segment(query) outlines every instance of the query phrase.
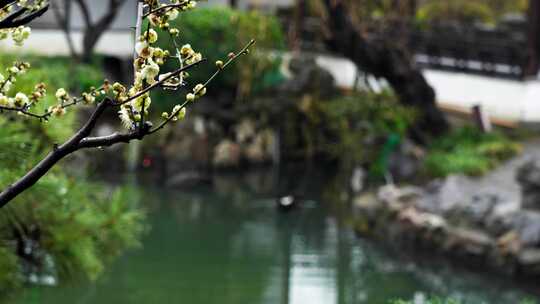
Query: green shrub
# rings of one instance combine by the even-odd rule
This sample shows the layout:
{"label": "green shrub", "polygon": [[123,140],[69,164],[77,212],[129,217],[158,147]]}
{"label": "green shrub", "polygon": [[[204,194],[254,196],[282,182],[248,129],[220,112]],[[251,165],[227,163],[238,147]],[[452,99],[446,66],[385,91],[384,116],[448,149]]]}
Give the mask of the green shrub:
{"label": "green shrub", "polygon": [[442,177],[448,175],[461,173],[475,176],[485,174],[496,166],[501,162],[517,154],[521,151],[521,145],[512,141],[502,134],[495,132],[486,134],[481,132],[475,128],[470,127],[466,127],[453,131],[449,134],[433,143],[428,149],[428,154],[425,160],[425,167],[429,175]]}
{"label": "green shrub", "polygon": [[[179,43],[189,41],[194,49],[201,52],[208,61],[190,71],[190,77],[186,80],[192,85],[204,82],[216,69],[214,62],[218,60],[226,61],[228,53],[239,50],[252,39],[256,39],[256,46],[249,55],[242,58],[242,60],[229,69],[224,77],[220,77],[213,82],[212,87],[217,88],[221,91],[229,89],[243,97],[261,91],[278,83],[284,78],[279,71],[280,60],[275,56],[271,55],[274,51],[283,50],[285,45],[285,38],[277,19],[254,11],[250,12],[237,11],[224,7],[214,7],[212,8],[202,8],[181,16],[172,22],[182,30],[178,39]],[[162,32],[158,44],[169,47],[163,47],[174,53],[174,45],[169,35]],[[174,70],[177,66],[176,60],[168,60],[167,69]],[[165,98],[170,95],[162,93],[160,97]],[[171,101],[166,104],[175,103],[178,101]]]}
{"label": "green shrub", "polygon": [[373,163],[378,157],[382,149],[373,142],[371,146],[366,146],[367,141],[372,141],[378,138],[385,138],[393,134],[403,138],[416,116],[414,110],[403,106],[398,103],[396,97],[391,92],[385,91],[381,93],[365,92],[358,92],[351,96],[347,96],[326,102],[321,104],[321,110],[323,114],[323,121],[321,128],[327,128],[333,135],[333,140],[325,143],[325,149],[337,158],[346,155],[353,160],[369,163]]}
{"label": "green shrub", "polygon": [[515,0],[511,1],[501,0],[428,0],[421,4],[417,11],[416,20],[421,23],[430,22],[435,22],[449,20],[467,22],[474,22],[478,21],[488,23],[496,23],[504,14],[513,13],[524,13],[528,6],[528,0]]}
{"label": "green shrub", "polygon": [[0,300],[2,299],[2,295],[5,295],[17,289],[21,286],[21,282],[20,271],[16,256],[11,248],[3,247],[2,248],[0,244]]}
{"label": "green shrub", "polygon": [[[103,78],[103,74],[97,66],[79,65],[74,67],[69,59],[60,57],[56,58],[41,57],[35,56],[27,56],[19,59],[28,62],[33,66],[23,75],[19,77],[17,82],[13,84],[10,93],[18,92],[29,93],[33,91],[35,84],[42,82],[47,84],[47,96],[32,110],[38,113],[42,113],[50,106],[56,104],[55,93],[57,89],[62,87],[68,89],[73,92],[80,92],[99,83]],[[46,137],[42,138],[46,143],[48,139],[53,142],[60,142],[66,139],[73,134],[73,129],[76,118],[75,112],[71,109],[68,109],[68,114],[60,119],[51,119],[50,123],[44,124],[32,119],[22,119],[23,123],[35,136]],[[14,55],[2,55],[0,58],[0,72],[11,66],[15,59]],[[74,70],[69,70],[72,66]]]}

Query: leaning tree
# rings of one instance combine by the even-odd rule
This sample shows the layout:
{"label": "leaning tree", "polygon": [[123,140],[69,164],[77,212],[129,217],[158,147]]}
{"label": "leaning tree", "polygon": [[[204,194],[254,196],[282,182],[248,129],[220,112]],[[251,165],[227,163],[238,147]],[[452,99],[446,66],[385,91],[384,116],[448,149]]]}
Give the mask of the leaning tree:
{"label": "leaning tree", "polygon": [[[188,71],[205,62],[201,53],[197,52],[187,43],[180,41],[180,30],[171,26],[169,22],[176,19],[179,15],[195,8],[197,3],[193,0],[141,0],[138,11],[134,62],[135,76],[132,84],[126,85],[119,83],[112,84],[105,80],[101,85],[77,96],[71,96],[66,90],[61,88],[54,93],[57,103],[43,112],[35,112],[35,106],[39,104],[47,93],[46,84],[38,83],[32,92],[12,92],[11,84],[31,66],[26,62],[16,62],[6,70],[6,75],[0,74],[0,112],[4,115],[16,114],[17,118],[36,119],[42,122],[60,118],[69,110],[76,106],[86,105],[93,108],[92,113],[83,125],[66,142],[52,146],[50,153],[18,180],[10,185],[1,185],[5,187],[0,193],[0,208],[31,187],[60,161],[67,156],[80,150],[105,147],[141,139],[158,132],[172,123],[182,120],[186,115],[188,106],[205,94],[209,85],[221,72],[242,55],[247,54],[254,41],[247,43],[244,48],[235,53],[229,53],[226,59],[215,61],[216,71],[204,82],[188,88],[186,80]],[[49,4],[48,0],[0,0],[0,38],[11,38],[20,45],[30,34],[30,29],[23,26],[45,12]],[[152,101],[150,92],[162,88],[188,92],[178,97],[182,101],[169,111],[161,114],[161,121],[155,125],[149,118]],[[93,132],[104,112],[110,109],[116,109],[125,131],[102,136],[93,136]],[[157,45],[159,31],[163,35],[168,36],[176,47],[172,54]],[[164,72],[162,67],[169,59],[177,63],[175,69]],[[143,32],[141,28],[144,21],[148,21]]]}
{"label": "leaning tree", "polygon": [[444,133],[449,127],[444,115],[436,106],[436,93],[428,83],[420,70],[415,66],[411,54],[407,48],[406,41],[401,39],[396,39],[396,35],[387,35],[390,30],[398,31],[397,36],[406,37],[407,25],[414,12],[416,1],[412,0],[396,1],[350,0],[297,0],[298,7],[305,6],[305,2],[309,3],[324,21],[324,28],[325,43],[329,50],[342,55],[353,61],[359,69],[376,77],[386,79],[398,97],[401,103],[416,108],[419,116],[416,124],[411,130],[415,139],[423,141],[429,136],[436,136]]}

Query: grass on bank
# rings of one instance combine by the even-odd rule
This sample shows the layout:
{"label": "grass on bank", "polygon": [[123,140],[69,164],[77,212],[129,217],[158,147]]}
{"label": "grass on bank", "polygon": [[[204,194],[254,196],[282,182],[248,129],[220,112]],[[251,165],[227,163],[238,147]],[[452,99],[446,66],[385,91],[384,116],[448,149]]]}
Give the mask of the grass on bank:
{"label": "grass on bank", "polygon": [[500,132],[484,133],[473,127],[464,127],[455,129],[445,136],[436,140],[428,147],[427,156],[424,162],[426,172],[429,176],[442,177],[454,174],[464,174],[473,176],[477,176],[485,174],[504,161],[520,153],[522,149],[521,145]]}
{"label": "grass on bank", "polygon": [[[419,303],[424,304],[464,304],[467,302],[464,302],[449,298],[450,299],[432,298],[427,300]],[[417,304],[417,302],[412,301],[398,300],[394,300],[389,302],[389,304]],[[517,303],[515,304],[536,304],[537,302],[531,299],[525,299]]]}

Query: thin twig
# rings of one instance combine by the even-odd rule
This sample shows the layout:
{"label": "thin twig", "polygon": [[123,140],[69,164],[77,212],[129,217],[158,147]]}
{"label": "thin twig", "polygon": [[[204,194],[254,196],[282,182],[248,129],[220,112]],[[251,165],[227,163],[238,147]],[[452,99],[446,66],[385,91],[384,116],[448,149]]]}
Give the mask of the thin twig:
{"label": "thin twig", "polygon": [[[222,67],[217,69],[215,73],[204,83],[202,89],[206,88],[219,74],[239,57],[247,53],[250,47],[255,44],[255,40],[253,39],[247,44],[246,44],[242,50],[231,57],[229,59]],[[175,118],[178,114],[189,102],[187,100],[182,104],[181,104],[178,110],[174,112],[164,121],[158,126],[152,130],[149,131],[149,135],[155,133],[163,128]],[[199,92],[194,92],[197,93]]]}
{"label": "thin twig", "polygon": [[172,72],[164,78],[161,80],[142,90],[136,94],[123,101],[115,103],[116,106],[122,105],[132,101],[142,96],[155,88],[160,86],[167,81],[180,73],[190,69],[193,67],[198,65],[207,60],[205,59],[200,60],[200,61],[187,65]]}
{"label": "thin twig", "polygon": [[179,8],[187,4],[189,2],[186,0],[181,3],[165,5],[151,10],[145,14],[144,13],[143,18],[146,18],[151,15],[162,11],[163,10],[168,10],[176,8]]}

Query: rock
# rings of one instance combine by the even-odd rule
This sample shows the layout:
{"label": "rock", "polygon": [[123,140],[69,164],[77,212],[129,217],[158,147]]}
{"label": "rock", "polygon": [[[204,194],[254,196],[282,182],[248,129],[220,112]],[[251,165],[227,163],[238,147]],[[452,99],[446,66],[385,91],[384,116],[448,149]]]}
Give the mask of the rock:
{"label": "rock", "polygon": [[521,242],[519,238],[519,234],[515,231],[512,231],[505,234],[498,239],[497,240],[497,246],[500,252],[505,255],[508,254],[516,255],[520,251],[522,247]]}
{"label": "rock", "polygon": [[266,162],[269,159],[268,156],[265,152],[264,144],[259,140],[255,140],[255,141],[246,147],[243,153],[248,163],[253,164],[257,164]]}
{"label": "rock", "polygon": [[395,181],[402,181],[411,180],[417,177],[422,164],[422,159],[425,153],[421,148],[417,146],[406,138],[400,146],[398,150],[391,154],[388,161],[388,169]]}
{"label": "rock", "polygon": [[410,207],[405,209],[398,215],[398,219],[401,221],[407,222],[411,224],[416,228],[421,228],[429,230],[437,230],[446,229],[447,225],[446,221],[440,216],[433,214],[421,212],[412,207]]}
{"label": "rock", "polygon": [[488,235],[481,231],[463,228],[453,228],[448,233],[448,237],[446,241],[445,246],[447,249],[452,250],[462,251],[467,254],[475,255],[479,256],[486,255],[495,243],[493,239]]}
{"label": "rock", "polygon": [[460,175],[453,175],[446,178],[444,183],[441,186],[437,199],[439,203],[439,207],[441,212],[445,213],[449,213],[456,209],[456,207],[460,206],[464,204],[464,202],[468,202],[470,198],[467,193],[463,193],[462,189],[462,185],[467,181],[467,177]]}
{"label": "rock", "polygon": [[484,225],[488,232],[492,235],[498,237],[503,235],[514,229],[514,218],[516,214],[519,210],[519,202],[505,202],[497,205],[493,207],[492,211],[486,217],[484,221]]}
{"label": "rock", "polygon": [[453,209],[447,211],[446,214],[458,222],[468,225],[472,225],[482,227],[486,225],[486,220],[500,201],[500,196],[493,194],[478,194],[467,200],[460,204],[454,204]]}
{"label": "rock", "polygon": [[540,160],[536,159],[526,163],[518,169],[516,177],[518,182],[525,188],[529,189],[533,188],[540,188]]}
{"label": "rock", "polygon": [[356,194],[361,193],[364,188],[365,181],[367,174],[365,170],[361,167],[355,167],[351,176],[350,181],[350,187],[352,191],[352,192]]}
{"label": "rock", "polygon": [[523,210],[515,213],[512,218],[513,223],[512,224],[513,228],[518,232],[520,239],[524,247],[540,247],[540,212],[538,212]]}
{"label": "rock", "polygon": [[517,179],[521,186],[522,190],[522,208],[526,209],[535,210],[540,210],[540,160],[536,159],[527,163],[518,169],[517,175]]}
{"label": "rock", "polygon": [[424,194],[421,188],[411,186],[403,187],[397,187],[394,185],[385,185],[387,186],[380,187],[377,194],[377,199],[386,204],[395,203],[408,205],[412,204]]}
{"label": "rock", "polygon": [[540,189],[536,189],[533,191],[529,190],[524,193],[522,193],[522,207],[523,209],[536,210],[540,211]]}
{"label": "rock", "polygon": [[237,125],[236,125],[234,129],[236,142],[240,144],[242,144],[252,140],[255,136],[256,132],[256,126],[254,122],[252,120],[248,119],[244,119]]}
{"label": "rock", "polygon": [[336,90],[335,80],[332,74],[318,65],[314,57],[302,55],[303,56],[292,57],[289,63],[289,69],[293,77],[281,85],[278,90],[290,96],[300,96],[306,92],[309,92],[323,99],[329,98],[335,94]]}
{"label": "rock", "polygon": [[518,261],[521,265],[526,266],[540,266],[540,249],[526,249],[519,253],[518,257]]}
{"label": "rock", "polygon": [[213,162],[214,165],[220,167],[234,167],[240,165],[241,150],[239,145],[229,140],[222,140],[215,148]]}
{"label": "rock", "polygon": [[476,195],[472,197],[471,203],[465,206],[464,210],[467,215],[470,216],[473,221],[479,223],[483,222],[488,214],[490,214],[495,206],[499,203],[500,199],[498,195],[492,194],[484,194],[480,195]]}
{"label": "rock", "polygon": [[382,208],[381,202],[377,200],[375,194],[369,192],[359,196],[355,198],[353,204],[355,212],[362,216],[366,216],[370,219],[376,219],[377,215]]}
{"label": "rock", "polygon": [[189,117],[180,124],[176,124],[172,125],[163,132],[159,132],[151,142],[144,141],[142,154],[153,158],[155,162],[156,171],[161,171],[162,176],[166,178],[180,172],[195,170],[209,167],[212,162],[213,145],[211,139],[221,137],[221,131],[210,127],[211,121],[202,119],[195,117]]}
{"label": "rock", "polygon": [[255,164],[267,162],[272,160],[276,142],[275,138],[275,134],[270,130],[264,130],[256,134],[252,142],[247,145],[243,152],[244,156],[249,163]]}

